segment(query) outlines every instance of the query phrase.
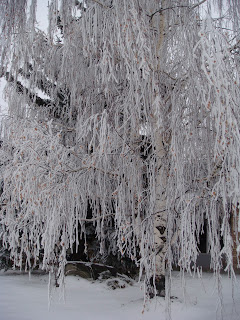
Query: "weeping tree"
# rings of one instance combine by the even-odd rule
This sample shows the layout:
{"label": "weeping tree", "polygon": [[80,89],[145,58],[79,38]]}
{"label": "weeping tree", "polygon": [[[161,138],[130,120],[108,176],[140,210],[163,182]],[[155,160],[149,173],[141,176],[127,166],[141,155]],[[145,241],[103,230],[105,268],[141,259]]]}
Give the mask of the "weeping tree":
{"label": "weeping tree", "polygon": [[[212,269],[219,275],[225,257],[227,271],[234,273],[232,258],[233,240],[238,244],[238,213],[240,190],[240,134],[239,39],[240,2],[236,0],[225,1],[165,0],[124,0],[52,1],[49,5],[49,26],[47,35],[36,28],[36,0],[32,0],[29,6],[26,0],[0,0],[1,26],[1,76],[8,80],[6,91],[10,113],[2,123],[1,172],[3,187],[1,198],[1,239],[3,246],[9,249],[15,266],[33,267],[43,251],[43,269],[49,269],[56,261],[59,266],[59,276],[63,280],[67,250],[78,244],[78,234],[86,237],[86,223],[92,221],[100,246],[100,254],[119,253],[132,259],[140,269],[140,276],[144,277],[147,295],[163,294],[166,274],[170,279],[173,264],[177,264],[181,270],[191,272],[199,253],[199,235],[207,221]],[[92,217],[86,216],[90,205]],[[234,220],[232,228],[229,221]]]}

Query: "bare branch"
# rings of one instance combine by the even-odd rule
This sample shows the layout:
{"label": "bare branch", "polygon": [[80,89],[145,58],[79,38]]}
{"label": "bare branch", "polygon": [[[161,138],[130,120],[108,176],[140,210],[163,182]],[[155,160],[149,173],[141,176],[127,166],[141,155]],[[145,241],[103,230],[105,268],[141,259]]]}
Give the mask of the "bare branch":
{"label": "bare branch", "polygon": [[181,5],[170,7],[165,8],[161,8],[153,13],[154,14],[148,15],[150,16],[150,20],[152,19],[155,14],[160,13],[166,10],[173,10],[179,8],[186,8],[190,10],[194,9],[202,4],[208,0],[203,0],[198,3],[192,6]]}
{"label": "bare branch", "polygon": [[151,17],[150,18],[150,20],[152,20],[155,14],[160,13],[166,10],[173,10],[177,8],[186,8],[190,9],[190,7],[188,6],[181,5],[183,6],[176,6],[164,8],[161,8],[154,12],[153,14],[147,16]]}

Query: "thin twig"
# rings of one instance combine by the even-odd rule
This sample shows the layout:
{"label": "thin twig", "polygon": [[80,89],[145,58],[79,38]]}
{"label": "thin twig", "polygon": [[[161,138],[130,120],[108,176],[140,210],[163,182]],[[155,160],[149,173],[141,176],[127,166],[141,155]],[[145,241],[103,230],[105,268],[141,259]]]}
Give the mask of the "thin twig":
{"label": "thin twig", "polygon": [[150,19],[151,21],[153,17],[153,16],[158,13],[160,13],[166,10],[173,10],[177,8],[186,8],[190,10],[192,10],[199,6],[208,0],[203,0],[198,3],[192,6],[181,5],[177,6],[169,7],[165,8],[161,8],[153,13],[154,14],[149,15]]}
{"label": "thin twig", "polygon": [[78,172],[84,170],[89,170],[91,169],[99,171],[103,173],[103,174],[107,174],[111,176],[116,177],[118,176],[118,173],[115,173],[101,169],[102,168],[98,168],[94,166],[89,165],[91,166],[80,167],[75,169],[73,169],[68,166],[71,169],[69,170],[64,171],[67,173],[73,173]]}
{"label": "thin twig", "polygon": [[208,0],[203,0],[198,3],[192,6],[191,9],[195,9],[197,7],[201,5]]}
{"label": "thin twig", "polygon": [[177,79],[173,77],[168,73],[163,70],[160,70],[160,72],[164,73],[166,75],[171,79],[175,81],[177,80]]}
{"label": "thin twig", "polygon": [[[124,142],[129,148],[131,151],[135,153],[137,151],[133,149],[132,148],[124,139],[120,134],[114,126],[113,128],[116,132],[118,135]],[[125,153],[124,157],[126,155]]]}
{"label": "thin twig", "polygon": [[186,8],[190,9],[190,7],[188,6],[172,6],[174,7],[161,8],[154,12],[153,14],[147,16],[151,17],[150,18],[151,21],[152,19],[153,18],[155,14],[160,13],[166,10],[173,10],[177,8]]}

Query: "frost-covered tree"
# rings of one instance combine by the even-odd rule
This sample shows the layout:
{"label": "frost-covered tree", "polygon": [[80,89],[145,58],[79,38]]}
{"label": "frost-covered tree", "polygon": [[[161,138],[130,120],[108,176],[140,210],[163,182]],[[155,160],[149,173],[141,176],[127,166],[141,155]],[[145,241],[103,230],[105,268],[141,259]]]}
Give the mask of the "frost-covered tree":
{"label": "frost-covered tree", "polygon": [[[10,250],[15,266],[22,266],[24,258],[29,267],[34,266],[43,249],[43,268],[47,269],[55,262],[59,263],[59,274],[62,275],[66,261],[66,250],[78,242],[78,232],[84,237],[87,220],[94,223],[96,235],[101,244],[100,252],[118,252],[131,258],[140,268],[140,276],[145,276],[146,292],[151,296],[153,287],[159,294],[164,287],[165,274],[170,275],[173,263],[190,273],[198,255],[199,234],[207,220],[212,268],[218,274],[222,266],[223,255],[226,261],[226,270],[233,272],[232,255],[233,242],[230,218],[234,220],[234,233],[238,235],[238,212],[240,192],[240,122],[239,43],[240,0],[197,0],[123,0],[51,1],[49,8],[49,27],[47,35],[36,29],[36,0],[32,0],[29,8],[27,0],[0,0],[1,28],[1,75],[6,77],[9,83],[6,93],[9,105],[9,116],[3,123],[3,144],[1,148],[1,174],[3,185],[1,200],[1,242]],[[87,219],[89,205],[92,210],[92,217]]]}

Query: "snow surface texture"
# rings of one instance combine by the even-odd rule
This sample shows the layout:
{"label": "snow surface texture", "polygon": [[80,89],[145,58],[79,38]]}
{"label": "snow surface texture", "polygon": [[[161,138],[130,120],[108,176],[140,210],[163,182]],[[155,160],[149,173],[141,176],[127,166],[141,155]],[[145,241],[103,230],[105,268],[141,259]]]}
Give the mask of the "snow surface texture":
{"label": "snow surface texture", "polygon": [[[133,286],[126,286],[126,288],[113,290],[108,287],[106,283],[94,282],[77,277],[69,276],[66,279],[66,300],[65,304],[59,300],[56,296],[53,298],[50,310],[48,310],[48,276],[42,275],[32,275],[30,280],[28,275],[16,275],[12,274],[8,275],[0,273],[0,320],[64,320],[68,319],[71,320],[77,319],[92,320],[110,319],[119,320],[148,320],[165,320],[165,303],[163,298],[158,298],[152,300],[148,309],[143,310],[143,293],[139,288],[141,284],[135,282]],[[173,281],[172,320],[205,320],[222,319],[218,313],[216,316],[216,308],[218,299],[216,291],[214,291],[215,283],[213,274],[204,274],[202,280],[191,278],[186,275],[187,288],[185,295],[186,304],[184,301],[183,292],[181,288],[181,281],[178,273],[173,273]],[[223,320],[240,320],[240,276],[237,276],[237,281],[235,285],[235,305],[232,299],[232,285],[226,275],[222,275],[222,279],[224,307],[223,312]]]}

